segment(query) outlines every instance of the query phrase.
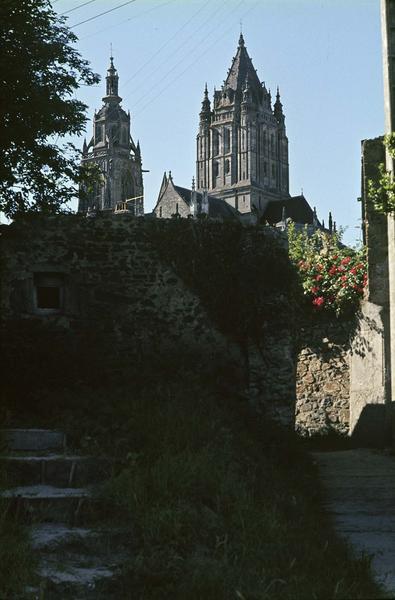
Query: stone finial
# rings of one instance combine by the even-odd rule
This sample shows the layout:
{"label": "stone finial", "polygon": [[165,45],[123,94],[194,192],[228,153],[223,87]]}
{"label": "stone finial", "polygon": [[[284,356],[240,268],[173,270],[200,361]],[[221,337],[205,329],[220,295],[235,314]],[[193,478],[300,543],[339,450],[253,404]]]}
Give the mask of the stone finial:
{"label": "stone finial", "polygon": [[238,45],[240,48],[245,46],[245,43],[244,38],[242,32],[240,34]]}
{"label": "stone finial", "polygon": [[195,178],[193,175],[192,180],[192,191],[195,191]]}
{"label": "stone finial", "polygon": [[331,212],[329,212],[328,223],[329,229],[329,233],[332,233],[333,231],[333,223],[332,216]]}

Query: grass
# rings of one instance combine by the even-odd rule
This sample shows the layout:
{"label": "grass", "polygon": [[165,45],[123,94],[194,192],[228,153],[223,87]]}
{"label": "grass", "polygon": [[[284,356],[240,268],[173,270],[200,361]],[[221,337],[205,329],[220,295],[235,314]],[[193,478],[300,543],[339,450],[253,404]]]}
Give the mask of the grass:
{"label": "grass", "polygon": [[119,514],[122,523],[132,525],[134,532],[130,546],[132,558],[126,567],[119,593],[121,598],[189,600],[282,600],[340,598],[379,598],[380,591],[372,581],[367,559],[353,560],[345,544],[337,539],[321,507],[321,492],[316,471],[303,447],[296,438],[251,412],[244,399],[213,393],[211,387],[190,376],[156,391],[156,395],[133,397],[122,391],[117,401],[124,406],[124,430],[127,434],[122,451],[125,457],[122,469],[106,486],[103,494]]}
{"label": "grass", "polygon": [[[170,357],[167,362],[159,357],[139,371],[133,372],[128,381],[66,390],[52,389],[35,404],[35,416],[29,424],[63,428],[76,448],[84,446],[87,452],[116,455],[121,466],[103,489],[102,496],[108,507],[104,513],[127,531],[131,530],[128,560],[118,584],[102,597],[141,600],[306,600],[378,598],[381,592],[372,580],[368,559],[354,560],[344,543],[337,538],[322,508],[322,499],[318,476],[303,442],[251,410],[245,397],[235,390],[240,389],[237,379],[232,383],[232,373],[207,372],[203,377],[187,367],[195,362],[189,357]],[[16,530],[13,544],[24,543]],[[24,572],[23,559],[20,566],[21,580]],[[4,568],[0,565],[0,575],[4,577]]]}

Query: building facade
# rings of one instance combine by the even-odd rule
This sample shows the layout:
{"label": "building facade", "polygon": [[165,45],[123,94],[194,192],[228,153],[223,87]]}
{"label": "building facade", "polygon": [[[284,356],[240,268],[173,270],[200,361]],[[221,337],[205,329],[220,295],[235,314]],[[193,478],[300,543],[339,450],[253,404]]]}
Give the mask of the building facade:
{"label": "building facade", "polygon": [[263,214],[268,203],[274,200],[281,200],[289,198],[288,140],[286,135],[285,120],[278,88],[275,102],[273,106],[270,92],[259,79],[248,54],[242,33],[239,39],[237,51],[225,81],[220,90],[214,92],[213,105],[211,105],[206,84],[200,115],[199,130],[197,137],[196,180],[198,191],[208,190],[209,194],[223,199],[241,213],[254,213]]}
{"label": "building facade", "polygon": [[130,112],[126,113],[121,106],[122,99],[118,94],[118,88],[119,78],[111,56],[106,78],[106,94],[103,98],[103,106],[93,117],[93,135],[88,144],[84,141],[81,165],[87,167],[91,166],[99,169],[99,179],[88,190],[87,186],[81,188],[78,212],[101,211],[105,210],[114,211],[127,210],[138,216],[144,215],[143,192],[142,162],[139,142],[136,146],[131,135],[131,125]]}

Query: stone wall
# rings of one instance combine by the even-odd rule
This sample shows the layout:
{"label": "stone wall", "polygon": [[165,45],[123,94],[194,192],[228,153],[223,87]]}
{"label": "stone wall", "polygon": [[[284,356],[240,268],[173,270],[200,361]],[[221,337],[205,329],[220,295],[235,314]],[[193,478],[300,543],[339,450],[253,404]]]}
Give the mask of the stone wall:
{"label": "stone wall", "polygon": [[301,329],[299,337],[299,348],[296,367],[296,399],[295,422],[296,430],[303,436],[320,435],[331,433],[348,434],[349,429],[350,366],[349,347],[350,323],[343,324],[313,325],[306,325]]}
{"label": "stone wall", "polygon": [[390,373],[389,275],[387,218],[376,212],[368,197],[368,181],[379,179],[378,165],[385,162],[385,154],[382,138],[362,141],[362,190],[361,190],[364,232],[368,263],[368,282],[361,308],[358,325],[351,346],[350,421],[350,434],[365,444],[378,445],[389,442],[391,430]]}
{"label": "stone wall", "polygon": [[[103,349],[103,362],[124,353],[136,354],[149,352],[160,357],[170,348],[182,352],[184,347],[200,356],[200,362],[210,362],[214,355],[226,356],[227,360],[239,362],[237,349],[211,323],[200,301],[161,259],[150,244],[145,219],[136,219],[127,214],[115,215],[101,214],[94,218],[86,218],[79,215],[65,215],[47,218],[35,217],[2,228],[2,255],[3,261],[1,295],[1,307],[3,320],[8,323],[15,321],[40,321],[82,336],[94,334],[107,347]],[[48,309],[38,306],[37,296],[40,280],[47,281],[49,277],[59,282],[61,301],[58,309]]]}

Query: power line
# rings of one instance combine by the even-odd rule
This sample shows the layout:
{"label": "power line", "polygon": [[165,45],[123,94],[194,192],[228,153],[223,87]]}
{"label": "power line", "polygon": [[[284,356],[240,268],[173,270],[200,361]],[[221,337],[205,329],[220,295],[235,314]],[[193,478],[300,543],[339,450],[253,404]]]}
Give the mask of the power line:
{"label": "power line", "polygon": [[115,24],[97,31],[86,36],[80,37],[79,40],[81,41],[109,30],[119,26],[125,23],[138,18],[155,10],[163,7],[176,0],[168,0],[168,1],[137,14],[134,16],[123,20]]}
{"label": "power line", "polygon": [[[213,43],[209,45],[206,49],[175,78],[171,81],[160,91],[148,102],[144,106],[141,110],[135,114],[141,115],[147,107],[153,102],[176,81],[186,72],[203,56],[226,35],[235,27],[233,23],[223,34],[215,39]],[[261,0],[257,0],[246,12],[241,15],[244,17],[252,11],[259,4]]]}
{"label": "power line", "polygon": [[152,60],[154,58],[183,30],[210,2],[212,0],[207,0],[207,2],[202,6],[182,25],[163,45],[144,63],[140,67],[122,86],[122,89],[126,87],[128,83],[134,79]]}
{"label": "power line", "polygon": [[59,14],[61,15],[65,15],[76,10],[94,2],[98,0],[89,0],[69,10],[62,13]]}
{"label": "power line", "polygon": [[[134,104],[134,108],[142,102],[147,96],[150,92],[156,88],[159,83],[163,81],[186,59],[184,55],[162,78],[155,82],[155,85],[150,88],[146,93],[141,96],[137,100]],[[201,44],[200,40],[198,43],[193,46],[188,55],[189,57]],[[239,9],[242,4],[244,4],[245,0],[241,0],[241,1],[233,10],[230,14],[232,14]],[[205,37],[207,37],[217,30],[217,25],[213,25],[215,26],[207,33]],[[211,19],[213,15],[205,21],[197,31],[205,25],[207,21]]]}
{"label": "power line", "polygon": [[96,15],[85,20],[70,26],[70,28],[76,27],[80,25],[91,21],[104,15],[112,12],[118,9],[131,3],[137,1],[135,0],[128,0],[128,1],[122,4]]}

